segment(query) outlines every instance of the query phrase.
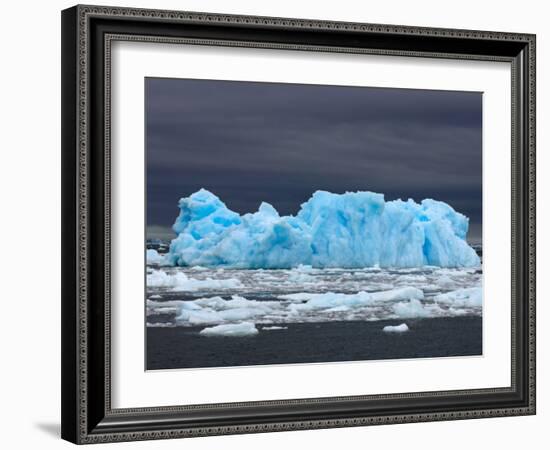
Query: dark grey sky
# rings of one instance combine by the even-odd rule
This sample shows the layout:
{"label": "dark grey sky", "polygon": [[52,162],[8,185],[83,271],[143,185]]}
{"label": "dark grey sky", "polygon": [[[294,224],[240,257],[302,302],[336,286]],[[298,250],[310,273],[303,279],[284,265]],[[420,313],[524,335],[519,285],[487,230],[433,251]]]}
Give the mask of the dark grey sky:
{"label": "dark grey sky", "polygon": [[146,96],[147,190],[148,236],[164,235],[178,214],[177,203],[179,198],[187,196],[203,187],[218,195],[229,208],[241,213],[256,211],[261,201],[268,201],[282,214],[294,214],[316,189],[340,193],[347,191],[367,190],[384,193],[387,200],[398,198],[420,200],[430,198],[444,201],[471,218],[471,240],[478,241],[481,234],[482,187],[482,93],[464,92],[201,80],[147,78],[145,82]]}

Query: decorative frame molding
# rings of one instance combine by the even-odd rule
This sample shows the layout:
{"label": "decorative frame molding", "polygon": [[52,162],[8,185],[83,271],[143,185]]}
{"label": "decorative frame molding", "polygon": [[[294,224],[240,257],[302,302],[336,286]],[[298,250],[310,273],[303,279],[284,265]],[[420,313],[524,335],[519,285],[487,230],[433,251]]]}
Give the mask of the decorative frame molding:
{"label": "decorative frame molding", "polygon": [[[63,275],[62,290],[62,437],[76,443],[89,443],[321,428],[535,414],[535,35],[524,34],[249,16],[226,15],[78,5],[62,13],[62,171]],[[512,383],[509,388],[484,389],[221,404],[125,409],[111,409],[110,393],[110,85],[111,43],[117,40],[330,52],[479,60],[511,62],[512,68]]]}

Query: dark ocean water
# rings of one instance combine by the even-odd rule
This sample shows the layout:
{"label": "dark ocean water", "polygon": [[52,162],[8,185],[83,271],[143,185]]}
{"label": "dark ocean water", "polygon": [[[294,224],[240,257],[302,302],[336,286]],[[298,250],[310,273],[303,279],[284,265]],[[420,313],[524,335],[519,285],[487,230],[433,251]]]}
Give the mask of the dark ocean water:
{"label": "dark ocean water", "polygon": [[[245,337],[205,336],[198,333],[205,327],[147,327],[147,336],[146,370],[280,364],[333,362],[459,356],[482,355],[482,318],[478,316],[462,317],[447,317],[420,319],[365,321],[345,321],[314,323],[296,323],[280,324],[287,329],[264,330],[262,325],[258,326],[259,334]],[[385,325],[396,325],[407,322],[410,331],[403,333],[389,333],[382,331]]]}

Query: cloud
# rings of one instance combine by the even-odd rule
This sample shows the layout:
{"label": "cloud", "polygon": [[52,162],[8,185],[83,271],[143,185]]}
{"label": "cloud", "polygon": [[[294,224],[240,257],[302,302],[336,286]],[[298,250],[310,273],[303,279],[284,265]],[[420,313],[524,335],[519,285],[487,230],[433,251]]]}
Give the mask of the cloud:
{"label": "cloud", "polygon": [[481,215],[481,93],[464,92],[370,88],[195,80],[147,79],[147,112],[148,222],[171,225],[177,213],[177,200],[203,187],[211,190],[239,213],[254,211],[262,201],[268,201],[284,214],[293,213],[318,188],[340,193],[349,190],[370,190],[385,193],[387,198],[434,198],[446,201],[479,223]]}

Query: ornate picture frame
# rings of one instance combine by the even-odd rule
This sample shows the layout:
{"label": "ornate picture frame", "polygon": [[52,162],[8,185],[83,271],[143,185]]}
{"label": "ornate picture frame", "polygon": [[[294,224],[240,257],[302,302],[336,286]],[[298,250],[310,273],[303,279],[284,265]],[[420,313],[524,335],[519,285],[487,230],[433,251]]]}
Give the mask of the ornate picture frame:
{"label": "ornate picture frame", "polygon": [[[339,427],[535,414],[535,35],[523,34],[280,18],[227,15],[78,5],[62,11],[62,437],[77,444]],[[263,401],[143,407],[119,409],[112,407],[111,308],[111,176],[111,46],[116,40],[205,46],[236,47],[359,54],[508,62],[511,66],[512,208],[511,362],[511,386],[476,389],[294,399]]]}

